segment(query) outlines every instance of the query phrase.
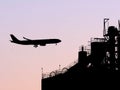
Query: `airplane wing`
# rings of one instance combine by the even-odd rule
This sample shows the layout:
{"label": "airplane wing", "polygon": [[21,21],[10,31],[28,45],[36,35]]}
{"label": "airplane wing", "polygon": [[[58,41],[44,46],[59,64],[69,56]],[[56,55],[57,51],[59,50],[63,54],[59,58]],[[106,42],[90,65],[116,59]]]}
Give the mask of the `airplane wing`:
{"label": "airplane wing", "polygon": [[38,45],[42,46],[46,46],[46,43],[42,43],[42,44],[34,44],[34,47],[37,48],[38,46]]}
{"label": "airplane wing", "polygon": [[22,37],[25,39],[29,41],[30,40],[32,40],[25,37]]}

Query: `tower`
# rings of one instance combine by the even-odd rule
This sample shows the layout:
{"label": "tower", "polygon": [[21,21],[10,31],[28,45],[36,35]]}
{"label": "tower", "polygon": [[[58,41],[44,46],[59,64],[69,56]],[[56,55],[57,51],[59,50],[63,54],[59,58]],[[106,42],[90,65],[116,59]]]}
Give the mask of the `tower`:
{"label": "tower", "polygon": [[78,52],[78,62],[79,66],[83,69],[85,69],[87,64],[87,53],[88,52],[84,51],[84,47],[82,45],[81,49],[82,50]]}

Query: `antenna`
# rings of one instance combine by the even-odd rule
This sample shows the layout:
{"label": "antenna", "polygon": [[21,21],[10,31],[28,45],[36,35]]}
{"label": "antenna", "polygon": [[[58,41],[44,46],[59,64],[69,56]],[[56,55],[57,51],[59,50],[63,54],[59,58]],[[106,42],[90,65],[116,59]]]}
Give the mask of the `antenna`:
{"label": "antenna", "polygon": [[103,33],[104,38],[106,34],[106,29],[107,31],[106,26],[106,22],[107,24],[107,29],[109,25],[108,19],[109,21],[109,18],[104,18],[103,24],[104,22]]}
{"label": "antenna", "polygon": [[120,31],[120,20],[118,20],[118,31]]}

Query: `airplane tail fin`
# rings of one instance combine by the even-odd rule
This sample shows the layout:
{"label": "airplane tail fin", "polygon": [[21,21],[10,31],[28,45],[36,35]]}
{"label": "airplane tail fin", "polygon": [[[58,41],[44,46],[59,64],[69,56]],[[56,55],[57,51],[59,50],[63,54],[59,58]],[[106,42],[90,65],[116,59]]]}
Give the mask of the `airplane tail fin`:
{"label": "airplane tail fin", "polygon": [[12,39],[11,43],[12,42],[18,42],[19,40],[12,34],[10,34],[10,35]]}

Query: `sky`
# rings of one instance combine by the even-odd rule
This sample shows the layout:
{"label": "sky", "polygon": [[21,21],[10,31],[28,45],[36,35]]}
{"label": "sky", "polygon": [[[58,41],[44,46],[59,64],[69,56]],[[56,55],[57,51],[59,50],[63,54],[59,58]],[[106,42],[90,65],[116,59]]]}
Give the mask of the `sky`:
{"label": "sky", "polygon": [[[42,72],[41,68],[43,68],[43,72],[50,72],[59,68],[59,65],[61,65],[61,68],[65,67],[71,64],[72,62],[77,61],[79,48],[83,45],[88,46],[91,37],[102,37],[103,35],[103,19],[106,18],[110,18],[110,22],[109,20],[110,25],[114,25],[117,26],[117,22],[120,17],[120,5],[119,7],[120,0],[0,0],[0,57],[0,90],[41,90],[41,76]],[[34,48],[32,45],[28,46],[21,45],[15,44],[10,42],[11,38],[10,39],[10,34],[14,34],[18,39],[23,40],[23,36],[32,39],[38,39],[57,38],[62,40],[62,42],[57,45],[46,45],[45,47],[41,46],[37,47],[39,48]]]}

